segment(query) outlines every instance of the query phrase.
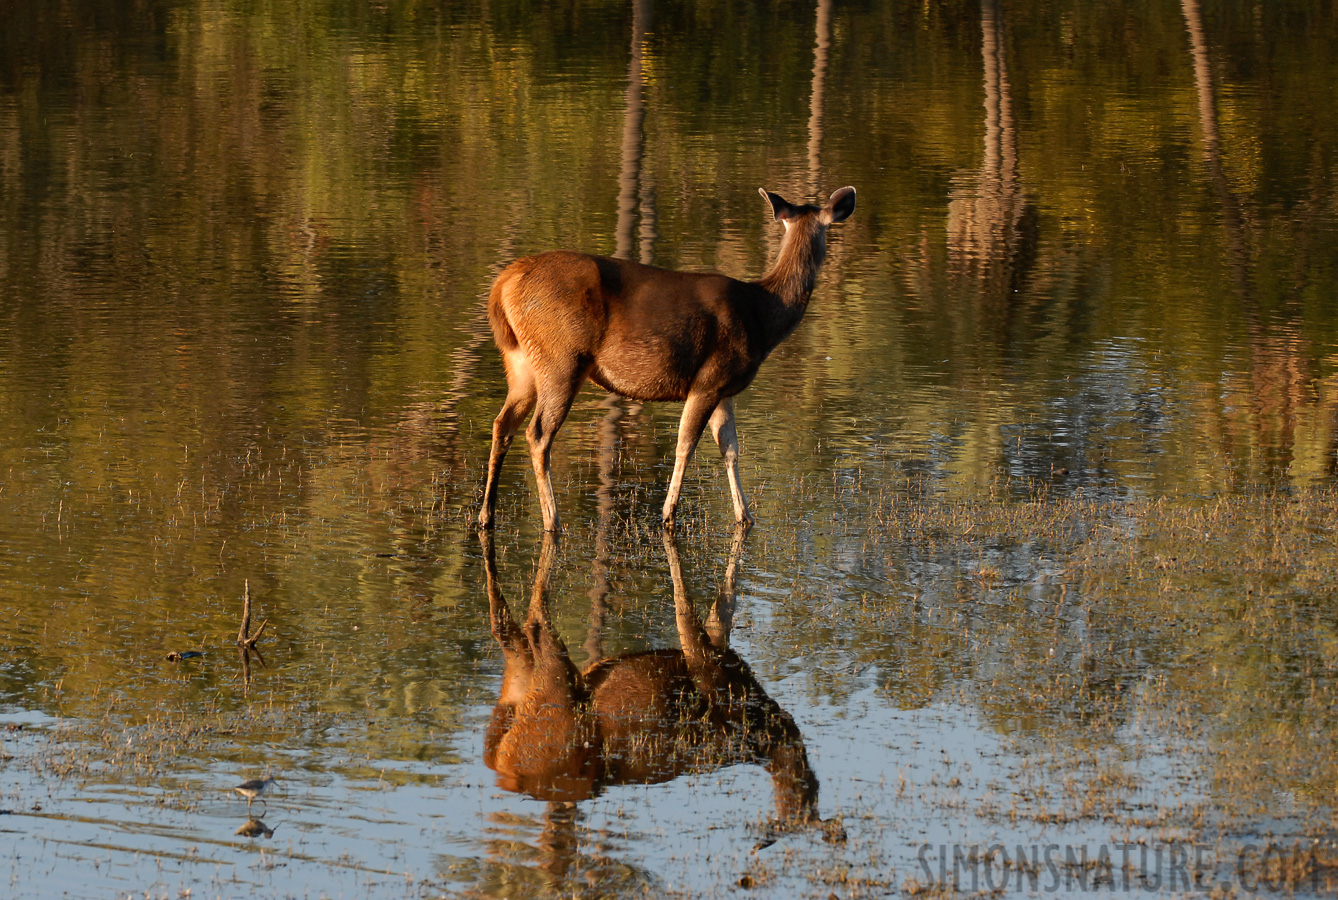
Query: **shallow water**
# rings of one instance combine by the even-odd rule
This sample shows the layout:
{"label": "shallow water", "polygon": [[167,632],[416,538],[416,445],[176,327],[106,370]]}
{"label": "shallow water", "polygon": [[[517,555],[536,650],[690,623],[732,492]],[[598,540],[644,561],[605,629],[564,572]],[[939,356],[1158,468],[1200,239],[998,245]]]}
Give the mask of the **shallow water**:
{"label": "shallow water", "polygon": [[[1338,461],[1338,18],[1329,2],[1083,4],[785,4],[765,9],[640,3],[498,4],[19,3],[0,30],[0,716],[0,807],[14,896],[419,896],[877,896],[946,888],[1058,894],[1128,885],[1144,894],[1263,889],[1332,894],[1338,737],[1330,712],[1338,669],[1333,492]],[[657,523],[677,428],[678,404],[632,404],[584,391],[557,440],[553,476],[567,532],[555,551],[545,607],[571,666],[684,647],[673,573],[709,631],[712,602],[734,609],[726,643],[802,736],[822,817],[843,827],[778,830],[774,773],[729,755],[738,724],[699,734],[692,770],[656,784],[608,784],[577,800],[507,790],[484,758],[506,663],[491,626],[484,551],[474,530],[492,421],[506,390],[482,305],[493,274],[515,257],[559,246],[757,278],[779,242],[756,187],[812,201],[847,183],[859,188],[857,213],[837,228],[806,320],[737,400],[743,481],[759,523],[733,556],[728,491],[709,441],[689,471],[678,543],[666,548]],[[529,605],[544,540],[525,452],[507,459],[496,536],[496,585],[518,620]],[[230,787],[270,771],[282,779],[254,808],[266,830],[246,837],[247,805]],[[235,643],[244,591],[253,595],[261,658],[240,656]],[[1011,867],[979,862],[997,844]]]}

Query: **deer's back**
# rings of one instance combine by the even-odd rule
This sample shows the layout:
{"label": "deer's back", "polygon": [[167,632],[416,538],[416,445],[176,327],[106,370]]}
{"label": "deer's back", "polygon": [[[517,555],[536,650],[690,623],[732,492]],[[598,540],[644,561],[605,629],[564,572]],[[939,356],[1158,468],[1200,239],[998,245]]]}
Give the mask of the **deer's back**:
{"label": "deer's back", "polygon": [[720,274],[673,271],[623,260],[566,251],[554,251],[518,260],[500,274],[490,307],[496,335],[500,317],[532,363],[543,365],[546,360],[578,360],[589,366],[589,377],[604,388],[639,400],[683,400],[698,379],[708,378],[730,396],[748,384],[765,354],[757,352],[764,332],[757,307],[761,289]]}
{"label": "deer's back", "polygon": [[[602,775],[605,784],[658,783],[688,772],[710,771],[734,763],[755,761],[757,757],[748,728],[729,719],[741,717],[743,706],[727,702],[732,692],[747,695],[758,689],[755,682],[730,684],[731,672],[718,672],[715,676],[694,670],[682,651],[666,650],[635,654],[601,662],[589,668],[584,675],[590,692],[590,707],[601,736],[605,769]],[[710,697],[702,691],[704,686],[717,697]]]}

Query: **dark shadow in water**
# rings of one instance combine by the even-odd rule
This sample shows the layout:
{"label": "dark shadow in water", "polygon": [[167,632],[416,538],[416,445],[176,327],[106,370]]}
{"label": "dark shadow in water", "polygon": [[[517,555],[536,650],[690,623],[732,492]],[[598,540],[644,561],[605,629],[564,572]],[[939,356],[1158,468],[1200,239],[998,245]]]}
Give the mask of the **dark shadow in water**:
{"label": "dark shadow in water", "polygon": [[[1200,128],[1208,179],[1220,209],[1229,264],[1248,330],[1253,438],[1264,454],[1267,479],[1278,486],[1288,483],[1296,446],[1296,425],[1301,410],[1311,403],[1311,386],[1316,379],[1313,363],[1314,355],[1296,323],[1301,310],[1292,302],[1270,315],[1264,315],[1255,284],[1251,227],[1253,217],[1232,186],[1226,170],[1226,149],[1217,109],[1218,90],[1199,0],[1181,0],[1194,75]],[[1338,470],[1338,453],[1331,448],[1326,457],[1329,478]],[[1231,428],[1223,429],[1226,457],[1232,458]]]}
{"label": "dark shadow in water", "polygon": [[253,655],[263,669],[268,667],[258,647],[252,646],[237,646],[242,673],[243,696],[249,696],[249,689],[252,679],[251,658]]}
{"label": "dark shadow in water", "polygon": [[1039,233],[1037,208],[1024,191],[1019,169],[1016,130],[1005,31],[996,0],[981,0],[982,56],[984,78],[985,134],[982,162],[979,171],[953,188],[948,208],[948,247],[951,273],[963,282],[975,284],[983,304],[999,306],[999,324],[1006,334],[1010,299],[1023,288],[1036,260]]}
{"label": "dark shadow in water", "polygon": [[578,671],[549,618],[548,591],[557,551],[557,538],[546,534],[525,621],[517,622],[500,590],[491,532],[481,531],[492,632],[506,660],[500,695],[486,733],[484,759],[502,788],[550,802],[546,835],[566,806],[596,796],[609,785],[664,783],[686,774],[709,772],[742,763],[762,765],[773,779],[775,812],[762,846],[787,831],[813,827],[831,842],[845,838],[840,824],[818,817],[818,780],[809,764],[803,738],[792,717],[770,697],[728,642],[735,600],[735,580],[745,532],[735,532],[721,593],[702,622],[688,594],[673,536],[663,538],[674,591],[674,608],[681,650],[653,650],[597,659]]}
{"label": "dark shadow in water", "polygon": [[233,833],[236,835],[251,838],[260,837],[271,838],[277,827],[271,828],[261,819],[251,817]]}
{"label": "dark shadow in water", "polygon": [[626,91],[626,112],[621,140],[621,160],[615,257],[633,260],[633,247],[637,240],[636,223],[639,215],[641,222],[640,245],[640,262],[651,264],[656,228],[654,205],[654,187],[644,164],[644,99],[646,80],[644,61],[647,43],[652,27],[653,3],[649,0],[633,0],[633,22]]}
{"label": "dark shadow in water", "polygon": [[821,174],[821,152],[823,137],[823,130],[825,87],[828,58],[831,45],[831,0],[818,0],[815,25],[814,60],[810,93],[810,117],[808,125],[809,140],[808,145],[808,168],[807,195],[818,196],[822,186],[819,182]]}
{"label": "dark shadow in water", "polygon": [[[645,60],[653,27],[653,0],[634,0],[626,92],[626,109],[622,139],[615,257],[632,260],[633,246],[637,237],[636,224],[640,221],[639,262],[652,265],[657,234],[654,182],[650,168],[645,165],[644,100],[647,84]],[[592,659],[602,656],[602,635],[607,596],[610,590],[609,571],[610,539],[617,483],[615,475],[621,422],[626,416],[639,416],[643,405],[610,392],[598,403],[605,413],[598,426],[596,451],[599,485],[596,490],[597,523],[589,626],[586,650]]]}

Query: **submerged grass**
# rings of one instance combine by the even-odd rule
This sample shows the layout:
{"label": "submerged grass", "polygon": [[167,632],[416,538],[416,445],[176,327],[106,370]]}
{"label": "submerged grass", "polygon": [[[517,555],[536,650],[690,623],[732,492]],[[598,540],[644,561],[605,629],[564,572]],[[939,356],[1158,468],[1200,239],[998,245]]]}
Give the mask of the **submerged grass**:
{"label": "submerged grass", "polygon": [[[715,881],[715,895],[960,896],[956,885],[918,876],[905,822],[965,839],[1000,828],[1078,840],[1113,834],[1213,848],[1251,843],[1262,850],[1238,857],[1254,881],[1306,892],[1334,884],[1338,735],[1331,713],[1338,703],[1338,493],[1332,489],[1160,499],[1092,498],[1005,483],[971,497],[947,497],[914,480],[897,490],[849,489],[839,496],[840,516],[814,523],[808,484],[766,485],[762,503],[777,512],[748,538],[735,630],[739,648],[765,684],[802,684],[789,707],[801,722],[812,708],[844,709],[872,701],[899,712],[945,707],[969,710],[1006,759],[1003,772],[984,777],[946,745],[937,769],[905,768],[898,782],[859,787],[844,814],[851,841],[839,851],[792,842],[742,858]],[[209,801],[218,770],[259,771],[299,745],[306,779],[328,772],[386,790],[415,790],[466,757],[454,748],[473,740],[458,712],[396,709],[376,686],[411,692],[434,675],[426,657],[411,657],[420,672],[402,684],[388,671],[404,633],[361,616],[363,631],[327,632],[305,667],[282,669],[283,690],[257,690],[254,701],[193,699],[146,709],[127,704],[116,685],[80,703],[80,715],[6,739],[4,767],[21,779],[4,804],[27,811],[62,780],[156,786],[157,802],[188,813]],[[625,896],[671,892],[679,886],[617,858],[665,858],[653,833],[611,842],[569,820],[560,839],[582,849],[566,856],[543,842],[563,818],[552,813],[509,836],[488,825],[473,847],[403,881],[406,896]],[[604,572],[610,645],[663,645],[671,631],[659,533],[633,511],[645,503],[634,484],[610,516],[587,518],[566,541],[554,591],[555,619],[574,651],[591,628],[588,573]],[[680,540],[698,608],[711,601],[722,571],[724,544],[709,510],[691,495]],[[482,593],[466,565],[462,591],[474,604],[428,611],[419,627],[472,632],[472,681],[493,685],[498,659],[487,636]],[[500,548],[509,597],[524,598],[532,565],[525,540]],[[858,771],[821,770],[825,785],[860,784]],[[439,548],[470,538],[461,519],[458,537],[437,537]],[[414,557],[383,564],[413,576]],[[914,738],[930,746],[941,738],[927,725]],[[364,686],[351,695],[333,688],[355,682]],[[853,740],[884,739],[855,729]]]}

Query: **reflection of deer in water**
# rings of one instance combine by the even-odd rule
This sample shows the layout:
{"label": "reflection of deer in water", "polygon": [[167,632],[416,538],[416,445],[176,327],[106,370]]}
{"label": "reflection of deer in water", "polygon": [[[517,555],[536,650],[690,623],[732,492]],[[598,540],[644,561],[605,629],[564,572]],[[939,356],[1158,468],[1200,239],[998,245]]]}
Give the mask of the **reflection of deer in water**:
{"label": "reflection of deer in water", "polygon": [[1024,194],[1019,173],[1016,130],[1012,107],[1012,96],[1004,30],[996,0],[981,0],[982,52],[986,117],[983,160],[974,180],[954,187],[949,205],[948,246],[956,273],[978,280],[985,300],[1004,300],[1023,285],[1034,262],[1038,237],[1036,207]]}
{"label": "reflection of deer in water", "polygon": [[777,814],[772,833],[804,826],[820,827],[828,841],[845,837],[838,823],[821,821],[817,811],[818,781],[809,764],[802,736],[792,717],[767,695],[745,662],[727,645],[735,596],[735,577],[745,531],[737,529],[721,593],[703,626],[686,591],[674,538],[663,535],[674,589],[674,606],[682,650],[656,650],[596,660],[578,672],[548,617],[547,597],[557,540],[550,534],[545,537],[525,623],[516,623],[499,588],[491,534],[482,532],[492,632],[506,655],[502,690],[485,738],[485,763],[497,773],[499,786],[541,799],[572,802],[594,796],[608,785],[662,783],[688,773],[709,771],[741,763],[760,763],[772,777]]}

